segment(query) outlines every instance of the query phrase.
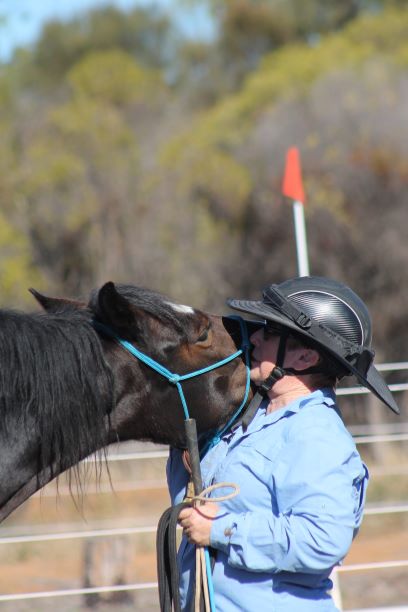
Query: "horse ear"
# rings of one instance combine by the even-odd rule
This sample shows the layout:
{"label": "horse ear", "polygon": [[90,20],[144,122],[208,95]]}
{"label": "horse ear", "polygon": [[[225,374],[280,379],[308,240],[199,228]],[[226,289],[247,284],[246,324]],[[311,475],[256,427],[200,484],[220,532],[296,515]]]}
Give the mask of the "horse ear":
{"label": "horse ear", "polygon": [[127,328],[135,323],[135,316],[129,303],[117,290],[113,282],[107,282],[99,291],[97,299],[99,312],[102,317],[104,322],[111,324],[115,329],[122,328]]}
{"label": "horse ear", "polygon": [[30,287],[29,291],[45,311],[49,313],[55,314],[67,309],[67,307],[72,309],[79,310],[86,308],[86,304],[82,302],[77,301],[63,298],[57,298],[45,296],[34,289]]}

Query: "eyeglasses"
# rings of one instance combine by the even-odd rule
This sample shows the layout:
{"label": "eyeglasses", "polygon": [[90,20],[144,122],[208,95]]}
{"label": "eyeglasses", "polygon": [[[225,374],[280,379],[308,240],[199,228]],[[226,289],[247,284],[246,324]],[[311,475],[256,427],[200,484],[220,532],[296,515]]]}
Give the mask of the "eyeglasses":
{"label": "eyeglasses", "polygon": [[264,327],[263,328],[263,334],[264,340],[267,340],[272,338],[281,336],[283,332],[283,328],[281,325],[274,323],[270,321],[266,321],[266,323]]}

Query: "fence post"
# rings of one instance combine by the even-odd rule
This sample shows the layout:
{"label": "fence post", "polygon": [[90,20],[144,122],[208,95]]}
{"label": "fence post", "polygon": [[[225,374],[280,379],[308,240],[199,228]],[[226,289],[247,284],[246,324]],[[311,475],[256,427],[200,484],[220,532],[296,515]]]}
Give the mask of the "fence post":
{"label": "fence post", "polygon": [[[368,403],[367,420],[372,429],[373,434],[380,432],[379,427],[384,421],[383,408],[379,399],[372,394],[367,397]],[[381,442],[373,442],[371,446],[372,455],[374,460],[377,465],[385,465],[388,451],[388,448]]]}
{"label": "fence post", "polygon": [[334,568],[330,577],[333,583],[332,596],[334,603],[340,612],[342,611],[342,601],[341,596],[340,585],[339,574],[336,568]]}

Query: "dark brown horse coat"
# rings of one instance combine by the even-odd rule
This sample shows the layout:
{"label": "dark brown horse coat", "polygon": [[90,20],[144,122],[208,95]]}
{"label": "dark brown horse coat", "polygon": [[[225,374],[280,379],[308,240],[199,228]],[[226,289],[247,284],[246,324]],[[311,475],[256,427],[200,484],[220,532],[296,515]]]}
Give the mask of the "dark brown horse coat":
{"label": "dark brown horse coat", "polygon": [[[177,389],[157,373],[127,353],[116,341],[99,334],[92,325],[95,320],[107,325],[123,338],[175,373],[184,374],[212,364],[235,352],[240,342],[239,326],[232,321],[173,303],[160,294],[133,286],[108,283],[92,294],[89,305],[69,300],[46,297],[32,291],[46,312],[29,314],[0,310],[0,521],[5,518],[31,495],[63,471],[78,464],[83,458],[115,441],[146,440],[182,447],[184,443],[183,413]],[[244,395],[246,376],[244,362],[239,358],[215,370],[184,382],[183,388],[191,417],[196,419],[199,431],[217,429],[237,409]]]}

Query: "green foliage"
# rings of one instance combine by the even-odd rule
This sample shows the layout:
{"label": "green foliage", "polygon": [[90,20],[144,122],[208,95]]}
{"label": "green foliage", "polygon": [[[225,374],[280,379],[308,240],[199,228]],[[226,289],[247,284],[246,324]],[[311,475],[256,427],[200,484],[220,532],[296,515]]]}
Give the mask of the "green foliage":
{"label": "green foliage", "polygon": [[[200,193],[215,218],[228,218],[236,233],[227,233],[229,245],[235,240],[240,272],[236,291],[256,295],[260,285],[296,274],[295,246],[290,206],[281,206],[280,190],[285,152],[290,145],[297,144],[301,147],[308,201],[306,209],[311,266],[312,272],[344,279],[361,293],[373,310],[377,349],[382,343],[388,355],[404,358],[406,339],[396,338],[392,330],[406,326],[401,288],[407,255],[401,229],[406,208],[405,189],[408,163],[401,128],[403,124],[406,75],[408,12],[391,10],[379,15],[362,16],[342,31],[323,38],[314,46],[299,43],[288,45],[266,56],[237,93],[224,98],[207,111],[201,113],[165,147],[163,154],[167,172],[178,186],[193,205]],[[236,200],[237,216],[231,215],[234,205],[225,209],[218,203],[223,201],[219,182],[209,169],[219,156],[237,173],[247,177],[245,196]],[[203,195],[202,183],[208,184]]]}
{"label": "green foliage", "polygon": [[28,303],[32,303],[32,299],[27,290],[30,286],[42,287],[44,281],[42,273],[34,263],[33,258],[32,247],[24,218],[20,218],[23,206],[16,189],[16,168],[15,147],[13,147],[13,127],[9,119],[9,112],[3,105],[4,119],[0,116],[0,132],[2,136],[0,140],[0,286],[1,304],[6,305],[17,305],[22,306]]}
{"label": "green foliage", "polygon": [[[373,6],[378,11],[378,2],[365,0],[280,0],[184,0],[185,5],[205,5],[213,17],[216,27],[216,40],[200,63],[200,73],[213,76],[210,82],[205,81],[198,85],[205,99],[213,100],[229,92],[235,91],[242,85],[243,79],[255,69],[264,55],[292,43],[316,44],[322,35],[338,31],[351,22],[362,12]],[[192,56],[192,72],[197,71],[197,67]]]}
{"label": "green foliage", "polygon": [[[259,114],[279,101],[288,97],[305,93],[316,80],[334,70],[348,69],[358,69],[363,63],[379,54],[397,64],[405,62],[407,54],[406,32],[408,27],[408,11],[389,11],[388,13],[374,16],[365,15],[341,32],[325,37],[316,47],[301,43],[287,45],[281,49],[265,56],[260,65],[248,78],[239,92],[223,99],[206,113],[202,115],[194,126],[193,131],[198,142],[204,140],[210,144],[226,146],[236,146],[246,135]],[[180,148],[187,146],[184,141]]]}
{"label": "green foliage", "polygon": [[100,103],[110,104],[116,106],[127,106],[141,102],[149,103],[152,97],[158,93],[161,83],[159,74],[155,71],[145,69],[138,65],[130,55],[118,49],[107,51],[90,53],[68,73],[68,81],[72,87],[74,96],[91,98]]}
{"label": "green foliage", "polygon": [[242,12],[248,14],[252,19],[251,10],[253,14],[262,13],[267,16],[268,12],[275,14],[285,21],[291,23],[292,37],[301,34],[307,37],[315,33],[326,33],[341,29],[350,21],[365,12],[372,12],[377,13],[389,7],[401,9],[406,8],[406,0],[326,0],[322,2],[318,0],[182,0],[182,3],[188,6],[203,6],[207,8],[218,22],[222,23],[236,12],[238,16]]}
{"label": "green foliage", "polygon": [[177,188],[180,196],[186,198],[209,208],[216,219],[226,219],[235,224],[241,222],[246,209],[246,205],[252,186],[251,179],[246,168],[226,152],[209,146],[205,141],[199,142],[195,139],[193,147],[186,146],[180,156],[180,149],[177,142],[174,149],[167,147],[163,159],[166,168],[170,168],[176,163],[179,170],[181,169],[180,180]]}
{"label": "green foliage", "polygon": [[29,64],[24,71],[25,82],[33,84],[32,77],[35,74],[37,88],[41,86],[54,87],[62,82],[66,74],[74,65],[91,52],[121,49],[135,57],[142,66],[153,68],[162,68],[171,62],[174,52],[175,40],[169,20],[153,8],[139,8],[127,13],[111,7],[91,11],[66,23],[53,21],[46,24],[38,41],[35,45]]}
{"label": "green foliage", "polygon": [[129,56],[119,51],[93,53],[72,69],[68,76],[72,89],[71,99],[48,112],[46,130],[37,134],[26,151],[27,169],[25,183],[26,196],[40,202],[55,194],[60,202],[56,209],[58,216],[63,211],[62,220],[71,225],[69,209],[73,206],[79,224],[85,215],[89,220],[94,214],[98,193],[109,180],[109,174],[119,173],[124,166],[135,175],[138,161],[137,144],[124,115],[120,111],[118,107],[137,103],[144,96],[149,97],[149,89],[156,82],[147,71],[140,69]]}
{"label": "green foliage", "polygon": [[21,185],[23,194],[29,204],[27,212],[33,226],[37,226],[46,234],[54,225],[58,225],[72,232],[83,224],[94,212],[96,208],[95,196],[86,181],[86,165],[79,157],[63,149],[57,138],[50,139],[38,137],[26,151],[26,168],[24,181]]}
{"label": "green foliage", "polygon": [[[69,97],[66,101],[50,108],[44,114],[40,130],[35,130],[25,151],[19,183],[20,195],[26,203],[26,213],[29,220],[38,258],[42,266],[48,269],[52,278],[69,286],[76,292],[89,283],[106,252],[112,252],[111,260],[116,264],[127,221],[127,206],[137,197],[139,177],[139,146],[130,122],[152,111],[151,97],[161,98],[163,88],[155,72],[140,68],[128,54],[118,50],[91,53],[71,69],[67,77],[70,86]],[[112,269],[106,269],[107,274],[112,275]]]}
{"label": "green foliage", "polygon": [[18,305],[21,307],[28,303],[32,303],[32,296],[27,292],[28,287],[33,286],[40,288],[44,283],[41,273],[33,266],[30,242],[27,236],[12,225],[4,214],[0,211],[0,292],[2,301],[2,305]]}
{"label": "green foliage", "polygon": [[3,114],[4,113],[5,108],[9,108],[11,103],[11,96],[10,85],[9,80],[6,75],[4,69],[2,71],[0,68],[0,106],[3,110]]}
{"label": "green foliage", "polygon": [[[172,25],[153,11],[122,14],[115,9],[93,12],[71,23],[50,25],[32,51],[21,51],[0,75],[0,126],[0,196],[9,225],[27,241],[26,259],[35,263],[56,292],[86,293],[91,286],[108,279],[130,280],[165,291],[184,302],[220,309],[227,294],[257,292],[259,285],[297,273],[291,207],[281,205],[280,187],[286,148],[296,142],[301,148],[308,203],[306,209],[312,271],[335,276],[356,286],[381,314],[387,310],[387,323],[380,321],[379,338],[385,343],[392,325],[406,326],[405,308],[398,294],[401,274],[408,262],[401,234],[408,163],[402,139],[408,55],[406,10],[394,9],[375,15],[362,12],[363,2],[240,1],[219,3],[215,13],[219,29],[214,41],[174,41]],[[392,349],[401,354],[405,336],[398,334]],[[384,230],[380,246],[370,238],[378,234],[378,222]],[[384,300],[378,287],[386,289],[392,300]],[[363,14],[353,20],[353,9]],[[370,243],[370,249],[361,249],[361,243]],[[390,209],[380,208],[386,200]]]}

